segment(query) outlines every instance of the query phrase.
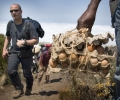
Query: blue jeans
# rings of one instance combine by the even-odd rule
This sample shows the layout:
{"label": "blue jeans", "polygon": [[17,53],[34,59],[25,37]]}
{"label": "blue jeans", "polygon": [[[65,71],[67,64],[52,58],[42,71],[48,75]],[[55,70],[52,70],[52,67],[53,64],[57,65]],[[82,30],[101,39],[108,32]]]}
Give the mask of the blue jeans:
{"label": "blue jeans", "polygon": [[[120,75],[120,29],[115,28],[115,36],[117,49],[118,52],[117,53],[116,66],[116,73],[114,74],[119,75]],[[120,81],[116,79],[115,81],[116,83],[116,90],[117,98],[120,97]]]}
{"label": "blue jeans", "polygon": [[[116,65],[116,73],[115,74],[119,76],[120,74],[120,0],[119,1],[118,5],[114,13],[114,17],[113,21],[115,22],[111,23],[114,25],[115,29],[115,39],[117,48],[117,52]],[[115,78],[116,86],[116,90],[117,98],[119,98],[120,96],[120,81],[116,79]]]}
{"label": "blue jeans", "polygon": [[32,89],[33,81],[33,77],[31,71],[32,60],[32,56],[27,58],[20,58],[17,56],[18,55],[13,53],[11,54],[10,55],[8,59],[8,65],[7,70],[10,77],[11,81],[13,84],[16,90],[23,90],[23,86],[20,79],[19,75],[17,71],[18,69],[18,65],[21,63],[23,71],[23,74],[26,79],[26,88]]}

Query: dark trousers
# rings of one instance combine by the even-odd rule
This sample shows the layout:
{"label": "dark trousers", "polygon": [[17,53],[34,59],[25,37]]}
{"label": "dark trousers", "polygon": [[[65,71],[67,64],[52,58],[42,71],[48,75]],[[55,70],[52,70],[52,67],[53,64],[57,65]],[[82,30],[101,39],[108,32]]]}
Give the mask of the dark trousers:
{"label": "dark trousers", "polygon": [[10,77],[11,81],[13,84],[16,90],[21,89],[23,89],[23,85],[22,84],[19,76],[17,71],[18,69],[18,65],[21,63],[23,71],[23,74],[26,79],[26,88],[32,89],[33,81],[33,77],[31,72],[32,60],[32,56],[30,57],[24,58],[20,58],[16,55],[18,54],[10,54],[9,58],[8,59],[8,65],[7,70]]}
{"label": "dark trousers", "polygon": [[[115,29],[115,36],[117,48],[117,53],[116,66],[116,75],[120,76],[120,29]],[[115,78],[116,86],[116,90],[117,98],[119,98],[120,96],[120,81],[116,79]]]}
{"label": "dark trousers", "polygon": [[36,72],[37,74],[38,72],[38,67],[37,63],[32,63],[32,73]]}
{"label": "dark trousers", "polygon": [[[113,17],[113,23],[112,24],[114,25],[115,29],[115,37],[117,49],[117,54],[116,67],[116,75],[120,76],[120,0],[119,1],[118,6],[115,11],[114,14],[115,17]],[[116,88],[117,100],[120,100],[117,98],[120,98],[120,81],[116,79],[115,82],[116,80]]]}

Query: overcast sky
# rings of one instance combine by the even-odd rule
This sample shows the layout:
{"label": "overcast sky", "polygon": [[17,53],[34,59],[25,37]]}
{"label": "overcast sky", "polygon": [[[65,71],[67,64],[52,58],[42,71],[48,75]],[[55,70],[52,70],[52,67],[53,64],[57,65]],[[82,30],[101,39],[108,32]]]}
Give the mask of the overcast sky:
{"label": "overcast sky", "polygon": [[[65,32],[73,29],[76,27],[78,18],[82,15],[82,13],[86,10],[88,5],[91,0],[1,0],[0,5],[0,33],[4,33],[5,35],[6,30],[6,26],[9,20],[13,19],[12,18],[9,11],[10,7],[13,3],[17,3],[21,5],[23,11],[22,16],[25,17],[29,17],[36,20],[40,22],[41,25],[45,31],[45,35],[43,39],[40,39],[40,41],[43,41],[52,42],[52,34],[65,33]],[[114,30],[115,29],[111,28],[111,19],[109,5],[109,0],[102,0],[99,5],[97,12],[97,14],[94,26],[93,27],[92,34],[104,34],[108,31],[114,34]],[[115,42],[114,41],[109,43],[112,44],[112,42],[115,46]]]}

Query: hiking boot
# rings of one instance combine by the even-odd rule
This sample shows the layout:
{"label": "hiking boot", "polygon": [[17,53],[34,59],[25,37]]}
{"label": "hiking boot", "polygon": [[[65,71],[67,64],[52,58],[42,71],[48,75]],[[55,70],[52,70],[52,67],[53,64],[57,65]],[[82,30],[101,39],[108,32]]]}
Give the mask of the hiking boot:
{"label": "hiking boot", "polygon": [[25,95],[31,95],[31,93],[32,89],[26,88]]}
{"label": "hiking boot", "polygon": [[47,81],[44,83],[49,83],[49,75],[46,75],[45,80]]}
{"label": "hiking boot", "polygon": [[37,79],[37,83],[39,84],[41,82],[42,78],[43,77],[41,77]]}
{"label": "hiking boot", "polygon": [[13,98],[16,99],[20,97],[22,97],[20,96],[24,94],[23,90],[15,90],[13,93]]}

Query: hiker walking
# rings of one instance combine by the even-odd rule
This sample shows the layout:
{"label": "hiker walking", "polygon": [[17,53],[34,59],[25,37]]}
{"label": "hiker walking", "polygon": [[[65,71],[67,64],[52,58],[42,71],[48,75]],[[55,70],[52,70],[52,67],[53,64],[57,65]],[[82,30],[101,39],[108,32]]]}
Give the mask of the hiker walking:
{"label": "hiker walking", "polygon": [[39,62],[38,76],[37,78],[38,82],[38,85],[42,79],[43,76],[46,71],[46,75],[45,78],[47,84],[49,81],[49,79],[50,75],[49,77],[50,71],[50,70],[48,66],[50,57],[51,57],[51,50],[52,46],[51,48],[50,46],[48,50],[43,52],[40,57]]}
{"label": "hiker walking", "polygon": [[38,73],[38,55],[40,51],[40,48],[36,46],[32,49],[33,55],[33,57],[32,70],[33,75],[34,73]]}
{"label": "hiker walking", "polygon": [[[12,4],[10,7],[10,12],[13,19],[12,23],[9,22],[7,26],[6,37],[4,43],[3,51],[2,56],[5,57],[3,58],[8,57],[8,63],[7,70],[12,83],[15,89],[14,93],[13,94],[13,98],[17,98],[24,94],[23,88],[24,88],[23,84],[22,84],[19,76],[17,71],[18,69],[18,65],[21,63],[23,71],[23,74],[26,79],[26,86],[25,95],[30,95],[32,90],[33,82],[33,77],[31,72],[32,60],[32,51],[33,45],[38,44],[39,39],[38,36],[38,35],[34,26],[30,21],[29,24],[29,25],[26,30],[25,21],[22,17],[22,10],[20,5],[18,4]],[[8,54],[7,48],[8,46],[12,39],[12,48],[10,49],[10,53]]]}

